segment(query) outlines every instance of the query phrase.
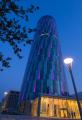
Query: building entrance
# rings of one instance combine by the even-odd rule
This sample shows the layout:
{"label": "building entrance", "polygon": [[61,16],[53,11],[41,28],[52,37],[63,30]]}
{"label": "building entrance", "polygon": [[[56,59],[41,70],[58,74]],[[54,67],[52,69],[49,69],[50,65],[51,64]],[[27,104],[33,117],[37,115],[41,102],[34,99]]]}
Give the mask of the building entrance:
{"label": "building entrance", "polygon": [[59,110],[61,111],[60,114],[61,112],[61,117],[66,118],[68,117],[68,112],[67,108],[63,108]]}

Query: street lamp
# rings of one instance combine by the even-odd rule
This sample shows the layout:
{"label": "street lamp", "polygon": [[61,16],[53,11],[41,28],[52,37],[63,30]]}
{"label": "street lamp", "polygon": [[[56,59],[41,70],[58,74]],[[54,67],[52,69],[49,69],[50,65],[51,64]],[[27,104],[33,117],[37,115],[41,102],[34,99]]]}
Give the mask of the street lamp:
{"label": "street lamp", "polygon": [[4,92],[4,96],[6,96],[8,93],[9,92]]}
{"label": "street lamp", "polygon": [[78,96],[76,87],[73,74],[72,71],[72,67],[73,59],[71,58],[68,58],[64,59],[64,62],[67,66],[71,77],[74,90],[76,99],[77,101],[77,103],[80,115],[81,120],[82,120],[81,108]]}

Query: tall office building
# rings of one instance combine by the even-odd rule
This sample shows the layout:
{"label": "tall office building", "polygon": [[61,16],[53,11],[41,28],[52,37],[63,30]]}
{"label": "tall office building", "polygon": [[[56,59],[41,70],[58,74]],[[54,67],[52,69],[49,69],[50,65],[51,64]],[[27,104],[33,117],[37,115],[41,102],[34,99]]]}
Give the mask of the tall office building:
{"label": "tall office building", "polygon": [[48,15],[44,16],[39,20],[39,21],[37,25],[37,30],[34,37],[34,41],[32,45],[28,61],[26,68],[26,69],[23,82],[21,91],[20,100],[25,100],[32,99],[35,97],[39,96],[40,94],[55,95],[61,96],[62,95],[67,95],[68,91],[66,77],[64,71],[62,56],[61,51],[60,43],[58,37],[58,35],[56,27],[55,19],[52,17]]}

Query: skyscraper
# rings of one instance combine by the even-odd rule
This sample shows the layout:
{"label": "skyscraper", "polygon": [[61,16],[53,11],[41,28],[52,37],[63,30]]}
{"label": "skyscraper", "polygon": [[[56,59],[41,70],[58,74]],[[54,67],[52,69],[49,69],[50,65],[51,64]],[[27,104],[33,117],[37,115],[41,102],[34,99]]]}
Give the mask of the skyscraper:
{"label": "skyscraper", "polygon": [[20,100],[25,100],[32,99],[39,96],[40,94],[55,95],[59,96],[66,95],[67,95],[68,91],[67,83],[65,74],[64,70],[62,57],[60,43],[58,37],[58,35],[56,27],[55,19],[52,17],[48,15],[44,16],[39,20],[39,21],[37,25],[37,30],[34,37],[34,41],[32,45],[28,61],[26,68],[26,69],[22,86],[21,91]]}

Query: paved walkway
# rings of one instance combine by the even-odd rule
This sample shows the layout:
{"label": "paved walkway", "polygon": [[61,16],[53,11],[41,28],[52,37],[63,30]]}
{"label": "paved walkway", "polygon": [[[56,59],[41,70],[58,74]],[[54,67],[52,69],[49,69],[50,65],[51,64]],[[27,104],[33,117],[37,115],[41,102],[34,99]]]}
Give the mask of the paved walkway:
{"label": "paved walkway", "polygon": [[[41,117],[29,117],[29,116],[24,116],[24,115],[0,115],[0,120],[73,120],[73,119],[68,119],[66,118],[66,119],[56,119],[56,118],[41,118]],[[75,120],[75,119],[74,119]]]}

